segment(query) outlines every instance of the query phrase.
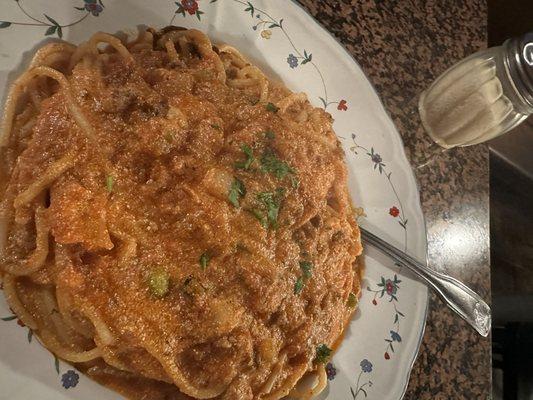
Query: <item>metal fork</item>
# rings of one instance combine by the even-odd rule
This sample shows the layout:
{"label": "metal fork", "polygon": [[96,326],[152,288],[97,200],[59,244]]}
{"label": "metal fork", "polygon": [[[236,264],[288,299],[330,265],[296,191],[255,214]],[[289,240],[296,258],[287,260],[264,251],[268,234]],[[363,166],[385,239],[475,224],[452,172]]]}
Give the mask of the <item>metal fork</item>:
{"label": "metal fork", "polygon": [[481,335],[485,337],[489,334],[491,326],[491,311],[489,306],[482,300],[480,296],[468,287],[459,281],[447,275],[430,269],[425,265],[360,226],[362,239],[394,260],[400,265],[408,268],[424,281],[433,289],[450,308],[467,322]]}

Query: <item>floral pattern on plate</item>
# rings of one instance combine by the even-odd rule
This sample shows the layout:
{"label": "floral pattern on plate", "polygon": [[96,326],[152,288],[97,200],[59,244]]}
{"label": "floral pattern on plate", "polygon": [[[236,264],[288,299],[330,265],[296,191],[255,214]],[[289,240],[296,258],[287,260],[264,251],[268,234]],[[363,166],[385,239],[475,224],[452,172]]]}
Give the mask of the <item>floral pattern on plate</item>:
{"label": "floral pattern on plate", "polygon": [[[275,64],[277,73],[284,76],[290,73],[302,80],[311,100],[333,114],[342,128],[335,128],[347,153],[349,166],[356,165],[363,170],[371,172],[364,184],[372,183],[383,199],[381,208],[373,210],[373,203],[361,202],[371,224],[381,226],[394,233],[394,225],[401,231],[393,235],[406,251],[417,252],[425,232],[413,234],[412,221],[420,228],[423,222],[418,203],[411,198],[417,193],[412,174],[404,156],[391,153],[391,148],[402,148],[394,128],[381,125],[389,140],[364,133],[365,123],[357,127],[359,133],[343,136],[351,120],[359,121],[366,116],[361,107],[370,102],[376,112],[385,115],[378,101],[368,96],[364,101],[342,83],[336,84],[337,76],[329,72],[331,67],[323,56],[326,51],[323,45],[312,39],[318,33],[301,33],[305,27],[295,18],[303,13],[294,4],[284,1],[200,0],[158,1],[157,13],[163,18],[173,14],[169,23],[194,27],[207,28],[215,7],[225,10],[225,17],[238,19],[242,35],[260,47],[262,53],[269,54],[269,63]],[[423,320],[412,305],[401,306],[406,297],[413,303],[414,293],[425,303],[427,296],[397,269],[383,266],[368,275],[360,305],[362,315],[371,326],[372,342],[354,351],[343,346],[326,366],[326,373],[331,386],[327,399],[348,398],[355,400],[363,398],[398,400],[403,393],[404,384],[389,385],[399,368],[407,380],[410,366],[421,336]],[[145,6],[145,2],[138,0],[119,1],[115,0],[98,0],[76,0],[72,6],[72,19],[59,18],[61,9],[51,4],[39,12],[26,0],[12,0],[14,6],[8,17],[0,10],[0,33],[16,30],[35,38],[23,43],[25,49],[31,49],[38,41],[34,34],[70,39],[66,34],[73,26],[83,26],[87,29],[77,40],[87,38],[94,30],[108,30],[100,22],[104,16],[117,18],[117,30],[129,25],[135,15],[127,13],[128,5]],[[69,366],[54,357],[53,363],[60,389],[77,392],[92,384]],[[26,344],[34,348],[32,329],[17,325],[16,317],[0,303],[0,310],[5,316],[0,327],[0,339],[5,326],[27,329]],[[367,80],[359,71],[358,79],[365,85]],[[373,377],[374,370],[380,371]]]}

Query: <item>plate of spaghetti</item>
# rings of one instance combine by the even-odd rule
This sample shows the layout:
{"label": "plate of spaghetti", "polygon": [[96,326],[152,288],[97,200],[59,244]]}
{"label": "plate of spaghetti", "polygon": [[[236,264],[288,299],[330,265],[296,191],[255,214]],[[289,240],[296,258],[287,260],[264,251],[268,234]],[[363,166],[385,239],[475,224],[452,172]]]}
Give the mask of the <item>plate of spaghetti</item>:
{"label": "plate of spaghetti", "polygon": [[358,225],[363,224],[417,257],[425,258],[425,229],[415,182],[399,136],[372,87],[355,61],[297,5],[283,1],[195,0],[145,2],[84,0],[78,3],[17,0],[3,10],[0,19],[0,84],[5,100],[0,133],[0,275],[3,293],[0,303],[0,386],[6,398],[175,400],[180,399],[250,400],[367,398],[398,400],[403,396],[423,332],[427,303],[427,288],[389,261],[362,247]]}

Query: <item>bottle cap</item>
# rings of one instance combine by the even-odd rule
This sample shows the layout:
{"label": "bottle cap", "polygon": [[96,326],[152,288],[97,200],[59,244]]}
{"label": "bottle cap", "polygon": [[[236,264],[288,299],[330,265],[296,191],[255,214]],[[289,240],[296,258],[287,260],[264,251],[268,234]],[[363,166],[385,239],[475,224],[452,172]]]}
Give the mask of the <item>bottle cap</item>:
{"label": "bottle cap", "polygon": [[504,44],[507,51],[506,56],[506,61],[511,78],[519,93],[530,106],[533,107],[533,32],[530,32],[522,36],[510,39]]}

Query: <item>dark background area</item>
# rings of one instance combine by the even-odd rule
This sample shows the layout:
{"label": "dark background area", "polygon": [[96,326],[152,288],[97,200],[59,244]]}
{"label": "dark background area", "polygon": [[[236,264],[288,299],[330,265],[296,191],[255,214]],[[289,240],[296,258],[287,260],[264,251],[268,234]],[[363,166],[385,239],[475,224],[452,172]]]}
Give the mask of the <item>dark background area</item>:
{"label": "dark background area", "polygon": [[[533,119],[531,117],[510,133],[490,142],[490,199],[491,261],[493,324],[493,400],[530,400],[533,395],[533,369],[530,365],[533,357]],[[518,36],[533,30],[533,1],[528,0],[488,1],[488,46],[498,46],[510,37]]]}

